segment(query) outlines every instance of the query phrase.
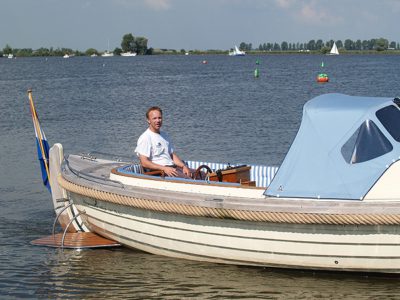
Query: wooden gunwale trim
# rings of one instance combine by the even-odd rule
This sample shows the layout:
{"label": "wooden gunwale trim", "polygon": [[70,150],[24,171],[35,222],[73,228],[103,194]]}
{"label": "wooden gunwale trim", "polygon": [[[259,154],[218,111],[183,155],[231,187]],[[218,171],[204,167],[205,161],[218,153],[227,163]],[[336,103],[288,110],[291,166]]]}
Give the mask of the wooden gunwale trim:
{"label": "wooden gunwale trim", "polygon": [[199,206],[138,198],[100,190],[74,183],[66,179],[60,174],[58,177],[59,184],[65,189],[70,192],[100,200],[113,203],[147,210],[151,210],[160,212],[173,213],[191,216],[207,217],[225,219],[232,219],[245,221],[264,222],[278,223],[299,224],[350,225],[400,225],[400,214],[333,214],[311,213],[280,212],[272,211],[254,211],[213,207]]}
{"label": "wooden gunwale trim", "polygon": [[220,183],[213,183],[213,181],[206,182],[198,181],[179,181],[172,179],[168,179],[155,176],[148,175],[148,177],[144,178],[141,176],[147,174],[141,174],[139,175],[122,173],[117,170],[119,168],[113,168],[112,170],[111,168],[111,173],[115,174],[115,175],[128,177],[133,178],[149,180],[160,181],[171,182],[175,183],[188,184],[200,185],[215,186],[233,188],[241,188],[250,189],[265,190],[265,187],[259,187],[244,185],[232,185],[228,184],[224,185],[224,182]]}

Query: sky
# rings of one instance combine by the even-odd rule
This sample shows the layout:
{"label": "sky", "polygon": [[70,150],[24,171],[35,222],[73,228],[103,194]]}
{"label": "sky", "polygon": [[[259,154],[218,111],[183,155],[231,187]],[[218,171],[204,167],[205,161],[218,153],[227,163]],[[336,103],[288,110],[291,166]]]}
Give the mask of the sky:
{"label": "sky", "polygon": [[127,33],[148,38],[148,46],[155,48],[198,50],[218,49],[227,50],[242,42],[251,43],[255,47],[262,43],[273,42],[303,43],[313,39],[332,40],[385,38],[391,41],[400,42],[399,18],[400,14],[400,0],[0,0],[0,50],[8,44],[13,48],[29,48],[36,49],[41,47],[68,48],[84,51],[91,47],[101,51],[121,46],[122,36]]}

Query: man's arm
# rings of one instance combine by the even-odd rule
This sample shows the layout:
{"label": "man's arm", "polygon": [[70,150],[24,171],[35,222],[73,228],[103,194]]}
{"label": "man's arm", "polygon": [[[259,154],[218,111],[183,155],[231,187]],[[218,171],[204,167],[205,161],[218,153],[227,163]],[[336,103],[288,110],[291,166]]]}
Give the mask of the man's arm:
{"label": "man's arm", "polygon": [[191,177],[191,173],[189,168],[186,165],[175,152],[171,154],[172,159],[175,165],[176,165],[181,168],[182,168],[183,173],[188,176]]}
{"label": "man's arm", "polygon": [[167,176],[173,177],[178,176],[178,174],[175,169],[176,168],[161,165],[154,163],[147,157],[141,154],[139,154],[139,159],[142,166],[143,167],[148,169],[157,170],[163,171]]}

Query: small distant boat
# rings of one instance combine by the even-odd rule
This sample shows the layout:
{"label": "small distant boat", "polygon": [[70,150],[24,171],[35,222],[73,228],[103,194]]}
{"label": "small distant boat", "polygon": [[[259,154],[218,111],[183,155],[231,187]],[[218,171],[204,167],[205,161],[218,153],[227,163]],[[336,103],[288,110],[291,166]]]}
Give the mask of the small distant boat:
{"label": "small distant boat", "polygon": [[9,54],[6,56],[10,59],[14,58],[14,55],[10,53],[11,54]]}
{"label": "small distant boat", "polygon": [[235,44],[235,46],[234,50],[229,52],[229,56],[245,56],[245,52],[238,49],[238,48]]}
{"label": "small distant boat", "polygon": [[114,56],[114,54],[108,51],[105,52],[100,56],[105,57],[110,57]]}
{"label": "small distant boat", "polygon": [[107,51],[106,51],[100,56],[105,57],[111,57],[115,55],[113,53],[109,51],[110,47],[110,44],[108,40],[108,44]]}
{"label": "small distant boat", "polygon": [[65,58],[69,58],[71,57],[67,54],[66,54],[62,57]]}
{"label": "small distant boat", "polygon": [[330,55],[339,55],[338,49],[335,42],[334,42],[329,54]]}
{"label": "small distant boat", "polygon": [[94,53],[89,56],[93,57],[95,57],[99,56],[95,53]]}
{"label": "small distant boat", "polygon": [[130,52],[125,52],[120,54],[121,56],[126,57],[132,57],[137,55],[137,53],[133,52],[133,53],[129,51]]}

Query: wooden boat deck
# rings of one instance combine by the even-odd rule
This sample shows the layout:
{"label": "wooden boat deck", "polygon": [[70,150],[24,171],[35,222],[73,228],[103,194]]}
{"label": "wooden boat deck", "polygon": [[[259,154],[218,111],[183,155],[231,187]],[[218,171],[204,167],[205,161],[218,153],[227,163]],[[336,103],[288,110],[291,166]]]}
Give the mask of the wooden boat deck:
{"label": "wooden boat deck", "polygon": [[63,246],[61,245],[62,241],[63,234],[61,233],[44,237],[31,241],[32,245],[52,247],[60,248],[79,249],[99,248],[110,247],[117,247],[122,245],[114,241],[104,238],[94,233],[90,232],[76,232],[74,233],[66,233]]}

